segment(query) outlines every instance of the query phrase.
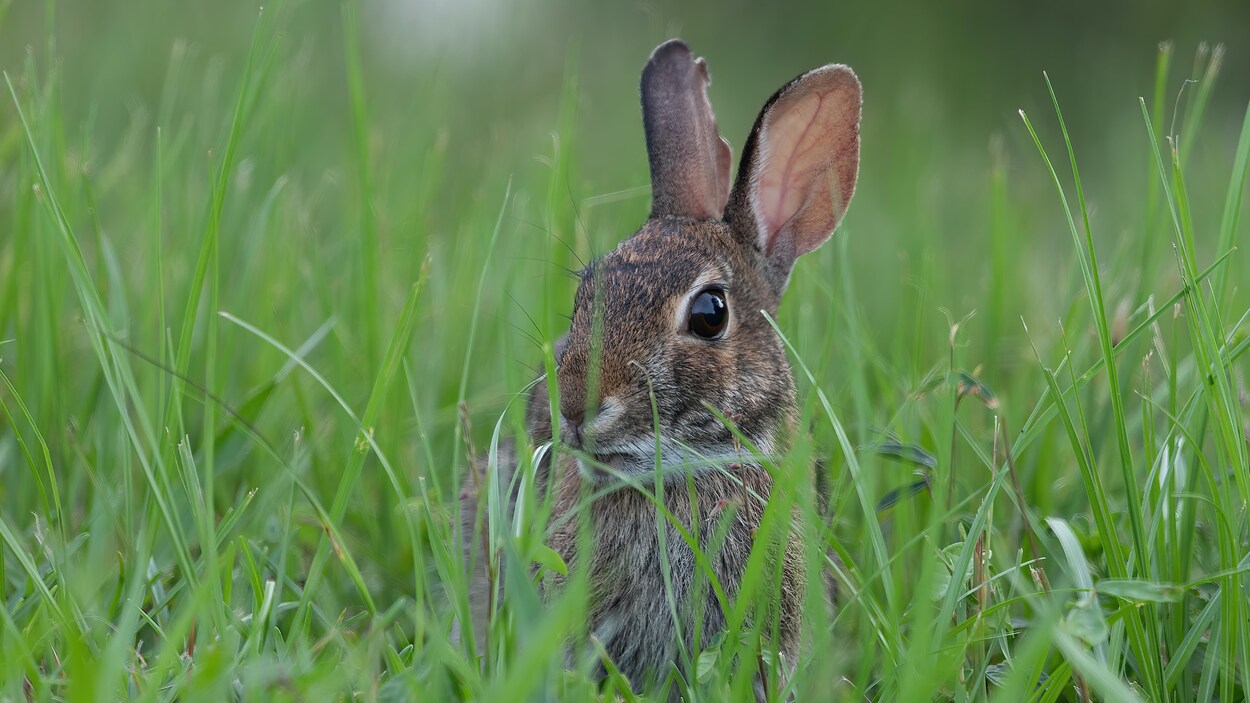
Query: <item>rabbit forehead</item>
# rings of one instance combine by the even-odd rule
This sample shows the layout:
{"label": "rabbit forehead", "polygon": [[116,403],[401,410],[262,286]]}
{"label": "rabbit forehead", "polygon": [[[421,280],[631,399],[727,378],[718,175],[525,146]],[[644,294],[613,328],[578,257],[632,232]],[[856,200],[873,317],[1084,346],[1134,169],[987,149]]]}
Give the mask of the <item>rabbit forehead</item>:
{"label": "rabbit forehead", "polygon": [[575,317],[583,311],[589,313],[598,297],[606,320],[644,318],[668,321],[669,316],[656,313],[688,295],[692,287],[714,283],[732,287],[740,266],[735,256],[735,244],[727,228],[719,223],[664,218],[650,221],[632,237],[623,242],[614,250],[589,266],[583,273],[575,301]]}

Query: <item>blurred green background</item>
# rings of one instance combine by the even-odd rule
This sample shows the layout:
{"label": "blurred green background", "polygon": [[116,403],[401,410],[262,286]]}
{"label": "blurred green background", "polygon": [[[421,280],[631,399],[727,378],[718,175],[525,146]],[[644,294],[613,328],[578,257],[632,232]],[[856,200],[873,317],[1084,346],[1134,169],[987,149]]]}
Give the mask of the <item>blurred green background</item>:
{"label": "blurred green background", "polygon": [[[631,231],[648,207],[644,150],[637,97],[637,74],[652,46],[679,35],[710,61],[713,99],[723,133],[738,152],[762,102],[783,80],[819,64],[842,61],[856,68],[865,84],[864,146],[860,188],[847,222],[849,248],[875,332],[887,346],[897,305],[924,266],[932,305],[962,312],[991,306],[988,257],[993,216],[988,187],[996,164],[1005,170],[1012,215],[1056,236],[1029,238],[1011,245],[1030,264],[1013,271],[1011,284],[1044,294],[1065,283],[1069,258],[1061,217],[1016,109],[1040,116],[1043,136],[1056,136],[1042,73],[1047,70],[1063,103],[1094,206],[1096,236],[1113,250],[1132,238],[1151,236],[1135,203],[1143,183],[1154,177],[1136,98],[1152,96],[1157,44],[1172,41],[1175,60],[1166,93],[1165,127],[1194,91],[1179,94],[1200,43],[1224,44],[1226,66],[1204,118],[1204,140],[1186,148],[1195,164],[1194,200],[1219,205],[1250,76],[1245,70],[1250,6],[1243,2],[871,3],[620,3],[493,0],[386,0],[363,3],[360,24],[382,267],[410,278],[427,248],[436,254],[435,278],[463,269],[452,260],[482,252],[454,245],[486,225],[464,220],[465,207],[492,207],[510,176],[521,196],[545,203],[556,149],[568,158],[567,201],[594,211],[573,238],[579,253],[604,250]],[[66,130],[91,132],[88,154],[72,154],[97,169],[131,142],[147,161],[156,125],[175,135],[193,110],[229,102],[258,12],[254,3],[140,2],[61,2],[53,20]],[[304,233],[278,232],[294,251],[316,248],[328,256],[352,238],[353,130],[338,4],[293,2],[283,6],[278,53],[261,99],[268,109],[243,133],[245,165],[255,188],[267,188],[282,176],[309,195]],[[13,74],[31,57],[46,71],[48,4],[30,1],[9,5],[0,61]],[[183,159],[200,159],[221,142],[228,116],[211,107],[198,113]],[[531,212],[530,227],[513,227],[503,236],[518,240],[515,251],[540,252],[547,247],[543,213]],[[1165,252],[1151,260],[1161,269],[1134,273],[1151,292],[1162,293],[1174,268]],[[511,258],[512,246],[502,248],[501,270],[524,279],[525,268],[539,276],[544,262]],[[102,225],[122,238],[138,224],[106,206],[99,209]],[[1051,323],[1069,301],[1042,295],[1035,318]],[[352,272],[315,269],[323,287],[338,284]],[[1214,225],[1220,209],[1196,207],[1199,227]],[[167,96],[171,57],[178,57],[176,101]],[[997,333],[1020,341],[1014,313]],[[965,266],[946,266],[945,252],[959,252]],[[487,305],[506,307],[495,288]],[[932,331],[941,336],[942,318],[932,315]],[[403,286],[381,292],[400,297]],[[1009,222],[1004,236],[1019,237]]]}
{"label": "blurred green background", "polygon": [[[289,476],[256,442],[262,436],[328,509],[379,608],[411,606],[437,620],[448,595],[401,518],[419,514],[421,538],[446,522],[464,460],[463,427],[480,451],[506,405],[534,376],[570,309],[574,282],[563,270],[629,236],[649,211],[649,188],[638,98],[638,73],[654,45],[678,35],[708,61],[719,125],[737,155],[763,101],[790,77],[830,61],[851,64],[865,85],[859,189],[834,242],[799,263],[779,320],[861,449],[865,485],[852,488],[810,385],[800,384],[805,414],[839,484],[840,534],[853,555],[870,561],[856,490],[875,500],[913,480],[913,466],[876,458],[870,449],[888,435],[949,459],[951,419],[925,383],[939,369],[967,368],[998,394],[996,411],[964,415],[954,469],[959,499],[980,495],[998,413],[1010,429],[1031,431],[1019,459],[1024,498],[1035,514],[1072,520],[1098,574],[1107,575],[1072,445],[1053,415],[1026,420],[1048,391],[1030,340],[1048,367],[1064,359],[1061,318],[1078,374],[1101,358],[1073,242],[1053,183],[1017,110],[1028,113],[1077,206],[1043,72],[1047,71],[1063,109],[1084,186],[1112,335],[1121,335],[1180,287],[1174,232],[1137,98],[1144,97],[1158,134],[1179,134],[1199,269],[1217,260],[1233,158],[1250,90],[1250,3],[1244,2],[733,2],[629,3],[534,0],[377,0],[358,3],[356,32],[336,1],[216,2],[0,0],[0,58],[105,311],[100,317],[85,311],[12,99],[0,98],[0,368],[12,382],[0,390],[0,514],[14,534],[4,563],[6,608],[33,643],[56,626],[28,598],[34,578],[13,566],[16,545],[34,554],[44,577],[68,574],[57,596],[106,624],[122,618],[111,596],[134,581],[133,558],[151,557],[147,580],[177,592],[184,575],[169,533],[182,533],[198,560],[204,524],[219,526],[230,549],[255,549],[263,572],[322,614],[306,642],[275,620],[311,660],[356,666],[321,671],[283,649],[284,674],[359,687],[391,662],[373,650],[312,644],[336,630],[334,615],[363,608],[349,575],[331,565],[315,593],[299,594],[325,531],[308,500],[291,498]],[[1079,395],[1091,420],[1082,444],[1106,466],[1117,516],[1127,493],[1144,490],[1161,448],[1184,426],[1212,458],[1217,446],[1193,414],[1173,424],[1144,410],[1140,390],[1178,413],[1199,383],[1185,319],[1169,317],[1119,351],[1138,485],[1119,480],[1108,388],[1101,375]],[[302,353],[359,415],[377,397],[374,435],[395,473],[388,476],[327,392],[272,346],[217,314],[225,310]],[[1228,285],[1209,291],[1229,338],[1241,339],[1250,265],[1239,251],[1221,269]],[[884,517],[895,572],[911,576],[925,558],[924,516]],[[1179,582],[1231,565],[1204,527],[1192,552],[1150,575]],[[429,266],[400,366],[373,395],[386,351],[423,264]],[[855,691],[881,695],[869,685],[881,662],[840,642]],[[1006,509],[993,522],[1000,558],[1013,558],[1026,520]],[[174,600],[172,609],[150,608],[152,623],[174,628],[178,612],[212,613],[202,600]],[[850,605],[845,642],[872,643],[873,620]],[[239,658],[244,681],[267,692],[266,661]],[[99,362],[91,342],[99,323],[124,361]],[[901,578],[895,603],[927,602],[924,586]],[[117,394],[110,375],[128,363],[135,389]],[[1230,372],[1244,405],[1246,362],[1238,360]],[[161,522],[152,496],[163,492],[174,517]],[[1191,597],[1173,615],[1181,623],[1201,604]],[[1169,42],[1163,83],[1156,84],[1161,42]],[[949,327],[972,312],[951,352]],[[113,630],[101,626],[81,639],[101,642]],[[292,697],[322,691],[304,680]],[[1244,540],[1244,495],[1235,533]],[[206,264],[203,292],[191,285]]]}

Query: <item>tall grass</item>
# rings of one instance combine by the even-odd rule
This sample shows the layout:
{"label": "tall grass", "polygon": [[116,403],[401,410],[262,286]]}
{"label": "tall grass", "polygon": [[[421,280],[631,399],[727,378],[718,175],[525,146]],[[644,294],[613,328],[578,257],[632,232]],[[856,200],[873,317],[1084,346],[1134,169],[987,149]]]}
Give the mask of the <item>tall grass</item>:
{"label": "tall grass", "polygon": [[[602,137],[578,117],[595,52],[575,47],[564,53],[560,100],[534,140],[457,143],[456,78],[439,74],[413,88],[416,109],[396,109],[385,68],[372,64],[361,6],[325,14],[297,2],[258,13],[247,51],[224,58],[175,40],[154,101],[111,123],[75,98],[91,77],[59,60],[58,30],[69,7],[45,4],[40,48],[6,69],[0,148],[0,700],[642,700],[586,633],[587,587],[575,568],[563,593],[544,599],[541,580],[568,567],[544,543],[550,511],[533,487],[534,454],[523,442],[516,474],[523,509],[506,521],[497,446],[522,434],[523,399],[536,375],[550,370],[580,261],[609,248],[641,221],[647,207],[641,158],[614,181],[585,165]],[[1032,103],[979,160],[926,164],[886,140],[921,149],[927,136],[873,128],[888,107],[868,110],[861,193],[835,240],[799,265],[775,326],[793,359],[805,431],[790,455],[767,464],[779,477],[738,601],[727,603],[729,629],[682,653],[664,684],[692,700],[748,700],[772,635],[749,627],[775,602],[772,550],[780,539],[801,539],[811,568],[834,570],[842,593],[836,613],[824,613],[811,585],[807,645],[795,681],[768,680],[774,700],[1243,701],[1250,693],[1250,450],[1247,446],[1248,265],[1240,246],[1250,148],[1250,106],[1229,130],[1217,97],[1224,49],[1200,49],[1190,85],[1175,70],[1180,49],[1162,45],[1147,99],[1096,125],[1064,122],[1068,84],[1037,75]],[[453,621],[471,619],[460,541],[473,542],[507,586],[491,608],[484,647],[451,636]],[[457,496],[472,459],[485,457],[487,532],[461,535]],[[1083,172],[1084,135],[1125,128],[1137,135],[1111,168]],[[715,525],[684,526],[657,509],[659,534],[692,540]],[[809,465],[829,489],[827,520],[811,487]],[[951,210],[981,238],[946,233]],[[936,184],[938,204],[915,196],[915,183]],[[301,31],[343,50],[311,51]],[[103,43],[128,64],[141,59],[117,43]],[[790,534],[793,509],[807,514],[802,533]],[[640,483],[644,493],[684,489]]]}

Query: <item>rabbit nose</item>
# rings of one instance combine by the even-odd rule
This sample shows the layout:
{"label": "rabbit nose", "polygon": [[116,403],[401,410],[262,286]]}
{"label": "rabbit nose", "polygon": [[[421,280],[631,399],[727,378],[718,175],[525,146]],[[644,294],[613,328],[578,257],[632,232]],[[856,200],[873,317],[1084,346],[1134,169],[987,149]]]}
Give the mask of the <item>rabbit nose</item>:
{"label": "rabbit nose", "polygon": [[[583,427],[586,421],[586,408],[582,403],[577,403],[561,409],[561,416],[566,424],[573,434],[574,441],[580,446],[584,444]],[[591,414],[591,421],[597,414],[599,409],[595,408]]]}
{"label": "rabbit nose", "polygon": [[574,443],[579,446],[583,445],[582,429],[582,425],[584,421],[584,413],[581,409],[576,411],[561,412],[561,416],[565,424],[571,432]]}

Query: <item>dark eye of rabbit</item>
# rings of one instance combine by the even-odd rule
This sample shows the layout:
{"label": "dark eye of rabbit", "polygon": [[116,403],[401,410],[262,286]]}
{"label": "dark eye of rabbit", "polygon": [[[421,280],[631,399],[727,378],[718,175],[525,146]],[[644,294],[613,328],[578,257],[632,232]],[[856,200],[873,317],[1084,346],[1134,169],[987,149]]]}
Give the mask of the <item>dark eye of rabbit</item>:
{"label": "dark eye of rabbit", "polygon": [[716,339],[722,337],[728,324],[728,310],[723,291],[717,290],[707,290],[698,294],[691,304],[688,327],[690,332],[705,339]]}

